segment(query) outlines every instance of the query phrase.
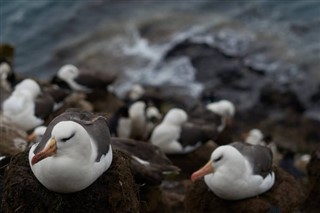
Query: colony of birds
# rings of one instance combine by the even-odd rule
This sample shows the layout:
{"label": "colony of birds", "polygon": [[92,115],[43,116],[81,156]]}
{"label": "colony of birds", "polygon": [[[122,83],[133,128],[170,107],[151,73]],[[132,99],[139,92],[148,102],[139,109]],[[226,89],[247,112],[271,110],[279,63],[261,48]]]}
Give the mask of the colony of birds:
{"label": "colony of birds", "polygon": [[1,140],[0,149],[1,171],[1,211],[6,212],[239,212],[302,212],[306,209],[310,212],[317,208],[305,208],[309,191],[303,188],[300,181],[279,167],[279,152],[274,142],[265,138],[260,130],[254,129],[239,141],[227,141],[232,133],[233,118],[237,107],[227,99],[208,103],[197,100],[192,109],[179,100],[167,99],[160,90],[137,84],[132,86],[125,97],[117,97],[112,88],[115,77],[89,72],[85,72],[73,65],[63,65],[52,79],[44,80],[17,76],[8,60],[2,59],[0,66],[1,82]]}

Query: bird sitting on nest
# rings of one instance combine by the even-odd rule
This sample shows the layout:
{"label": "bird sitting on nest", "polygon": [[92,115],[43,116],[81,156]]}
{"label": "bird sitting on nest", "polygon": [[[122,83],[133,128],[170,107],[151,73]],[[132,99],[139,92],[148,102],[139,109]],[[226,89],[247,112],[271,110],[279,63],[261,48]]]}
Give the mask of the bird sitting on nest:
{"label": "bird sitting on nest", "polygon": [[38,180],[48,189],[56,192],[65,193],[70,193],[82,190],[91,184],[103,173],[110,167],[112,160],[112,149],[110,143],[110,136],[107,124],[105,118],[101,116],[97,117],[91,113],[73,109],[69,110],[52,120],[48,126],[40,142],[32,146],[29,153],[29,158],[31,169]]}
{"label": "bird sitting on nest", "polygon": [[150,140],[152,144],[158,146],[163,152],[168,153],[184,153],[188,151],[188,148],[183,146],[181,142],[179,141],[178,140],[180,136],[182,125],[184,123],[187,121],[187,115],[185,111],[181,109],[175,108],[169,111],[165,116],[162,122],[162,123],[157,126],[156,126],[151,135],[151,136]]}
{"label": "bird sitting on nest", "polygon": [[53,110],[54,102],[53,98],[49,95],[43,94],[39,85],[37,82],[31,79],[24,79],[23,81],[16,85],[13,92],[10,97],[3,102],[2,106],[3,114],[9,118],[18,126],[26,131],[31,130],[37,126],[41,125]]}
{"label": "bird sitting on nest", "polygon": [[40,142],[34,145],[28,153],[24,152],[14,156],[4,176],[4,184],[2,205],[4,212],[17,212],[23,205],[23,210],[27,212],[44,212],[52,208],[56,212],[90,212],[93,210],[99,212],[139,212],[139,202],[137,196],[137,187],[134,181],[130,167],[130,161],[127,155],[119,151],[111,149],[109,131],[104,117],[94,115],[94,114],[77,109],[69,109],[64,113],[57,117],[48,125],[47,129]]}
{"label": "bird sitting on nest", "polygon": [[206,105],[206,109],[220,116],[221,118],[221,122],[219,126],[217,128],[219,132],[223,131],[225,128],[231,126],[233,122],[233,117],[235,113],[235,107],[233,103],[227,100],[221,100],[216,102],[210,103]]}
{"label": "bird sitting on nest", "polygon": [[[229,145],[221,146],[214,150],[208,163],[202,168],[194,173],[190,178],[195,182],[189,189],[186,195],[185,204],[189,212],[209,212],[214,209],[218,212],[232,212],[236,211],[247,212],[264,212],[271,211],[292,212],[300,203],[302,199],[302,192],[300,187],[293,177],[280,169],[272,166],[272,153],[270,149],[266,147],[258,145],[253,145],[237,142]],[[194,200],[193,204],[189,204],[190,200]],[[204,182],[200,180],[204,176]]]}
{"label": "bird sitting on nest", "polygon": [[204,176],[205,181],[209,188],[218,196],[224,199],[231,200],[237,200],[255,196],[265,192],[273,186],[275,180],[275,176],[272,170],[272,153],[270,149],[262,146],[252,146],[242,143],[237,142],[230,145],[220,146],[212,153],[210,161],[202,168],[193,174],[191,178],[194,181]]}
{"label": "bird sitting on nest", "polygon": [[[159,147],[163,151],[168,154],[186,154],[191,152],[210,140],[214,140],[218,134],[217,127],[212,121],[208,121],[202,118],[195,120],[188,120],[188,114],[184,110],[177,108],[173,108],[168,111],[163,120],[159,125],[155,127],[151,135],[150,139],[151,143]],[[206,117],[210,117],[209,113]]]}
{"label": "bird sitting on nest", "polygon": [[[112,163],[108,170],[102,174],[99,178],[86,188],[80,191],[72,193],[57,193],[49,190],[40,183],[32,173],[28,160],[28,152],[24,152],[14,156],[5,172],[3,182],[3,191],[2,208],[3,212],[32,212],[37,213],[48,212],[55,212],[59,213],[68,212],[131,212],[136,213],[140,212],[140,206],[137,194],[137,187],[134,181],[130,167],[130,162],[127,156],[121,152],[114,150]],[[79,176],[80,179],[84,177]]]}
{"label": "bird sitting on nest", "polygon": [[[123,103],[116,95],[109,91],[110,85],[115,81],[116,77],[114,76],[109,76],[104,73],[87,72],[80,70],[75,66],[71,64],[66,64],[60,68],[55,76],[51,79],[51,83],[57,85],[61,88],[68,89],[75,92],[82,92],[86,94],[86,98],[94,107],[94,111],[114,112],[118,107],[123,105]],[[114,104],[108,104],[112,102]]]}
{"label": "bird sitting on nest", "polygon": [[101,73],[98,75],[96,75],[91,72],[92,73],[86,72],[80,72],[80,70],[75,66],[71,64],[66,64],[59,69],[57,73],[53,78],[51,82],[51,83],[56,84],[63,88],[67,88],[76,91],[80,91],[89,93],[96,89],[100,89],[107,90],[108,85],[109,85],[116,79],[113,77],[102,76]]}
{"label": "bird sitting on nest", "polygon": [[135,140],[139,140],[146,141],[148,140],[153,129],[156,125],[161,119],[161,115],[159,111],[156,107],[152,106],[148,106],[144,101],[138,101],[133,103],[129,106],[130,105],[125,105],[121,107],[114,113],[111,116],[109,124],[111,135],[123,138],[130,138]]}

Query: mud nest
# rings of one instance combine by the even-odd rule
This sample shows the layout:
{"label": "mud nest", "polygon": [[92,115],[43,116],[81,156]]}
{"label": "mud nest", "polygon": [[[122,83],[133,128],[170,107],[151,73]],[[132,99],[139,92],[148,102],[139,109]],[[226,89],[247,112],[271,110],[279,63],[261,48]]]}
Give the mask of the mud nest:
{"label": "mud nest", "polygon": [[307,166],[308,177],[309,183],[309,187],[308,185],[309,190],[307,198],[303,206],[302,211],[305,212],[311,213],[315,213],[319,212],[320,206],[320,155],[320,149],[318,149],[313,152],[310,160]]}
{"label": "mud nest", "polygon": [[199,180],[192,184],[187,191],[185,199],[185,204],[186,212],[198,213],[211,212],[227,213],[232,212],[245,213],[272,212],[291,213],[300,206],[304,198],[301,187],[297,181],[289,174],[279,168],[275,167],[274,169],[276,177],[275,185],[267,192],[259,196],[237,201],[232,201],[224,200],[218,197],[211,191],[208,188],[203,180]]}
{"label": "mud nest", "polygon": [[28,160],[28,152],[24,152],[17,155],[13,158],[5,172],[3,183],[4,184],[2,206],[2,211],[7,213],[14,212],[31,212],[35,213],[40,212],[114,212],[139,212],[139,202],[137,197],[138,193],[129,165],[129,160],[126,155],[118,151],[114,151],[113,161],[109,169],[91,185],[87,188],[79,192],[68,194],[61,194],[50,191],[40,184],[31,171]]}

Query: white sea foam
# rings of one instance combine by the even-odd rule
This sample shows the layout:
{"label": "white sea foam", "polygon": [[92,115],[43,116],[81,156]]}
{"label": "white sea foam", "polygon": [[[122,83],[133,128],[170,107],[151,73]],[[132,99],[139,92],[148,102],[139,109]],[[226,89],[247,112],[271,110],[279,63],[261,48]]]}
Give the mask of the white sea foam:
{"label": "white sea foam", "polygon": [[184,88],[186,93],[197,97],[203,89],[202,84],[196,81],[196,70],[192,65],[188,57],[179,57],[164,61],[163,58],[168,51],[177,44],[187,39],[191,39],[194,35],[196,41],[201,42],[204,38],[206,42],[210,42],[210,38],[197,36],[197,34],[203,32],[206,28],[197,26],[192,28],[187,31],[173,35],[170,41],[162,44],[151,44],[146,38],[142,38],[136,30],[133,30],[132,38],[130,42],[124,42],[121,39],[121,48],[124,54],[130,56],[134,56],[148,60],[147,66],[142,67],[126,68],[123,79],[119,81],[116,90],[119,96],[123,96],[131,87],[135,83],[145,84],[154,86],[169,85]]}

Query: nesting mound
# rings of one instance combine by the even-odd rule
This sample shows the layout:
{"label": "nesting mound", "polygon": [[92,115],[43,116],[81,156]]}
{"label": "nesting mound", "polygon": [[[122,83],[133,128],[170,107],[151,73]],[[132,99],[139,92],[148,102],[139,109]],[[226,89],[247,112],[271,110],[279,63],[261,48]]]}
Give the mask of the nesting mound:
{"label": "nesting mound", "polygon": [[40,184],[31,171],[28,160],[28,152],[24,152],[17,155],[13,158],[5,173],[2,206],[4,212],[32,212],[36,213],[51,212],[128,212],[139,212],[139,202],[137,196],[137,189],[129,165],[129,160],[126,155],[118,151],[114,151],[113,157],[113,161],[109,169],[91,185],[87,188],[79,192],[68,194],[61,194],[50,191]]}
{"label": "nesting mound", "polygon": [[199,180],[190,186],[186,193],[185,202],[186,212],[198,213],[207,212],[217,212],[221,213],[226,212],[250,213],[271,212],[292,213],[300,205],[303,200],[303,196],[301,188],[298,182],[290,175],[276,166],[274,169],[276,177],[275,185],[267,192],[259,196],[237,201],[232,201],[224,200],[218,197],[210,190],[208,188],[203,180]]}
{"label": "nesting mound", "polygon": [[167,154],[168,158],[172,161],[173,164],[181,169],[179,177],[188,179],[194,171],[196,171],[207,163],[213,151],[217,146],[213,143],[209,142],[201,146],[192,152],[185,154]]}
{"label": "nesting mound", "polygon": [[162,212],[168,213],[172,213],[172,211],[168,204],[168,200],[166,200],[166,198],[161,188],[158,186],[143,185],[139,188],[140,206],[140,212],[143,213],[164,213]]}
{"label": "nesting mound", "polygon": [[319,149],[313,152],[310,160],[307,166],[308,177],[309,181],[309,191],[308,196],[302,208],[303,212],[314,213],[319,212],[320,206],[320,201],[319,203],[320,197],[320,151]]}

